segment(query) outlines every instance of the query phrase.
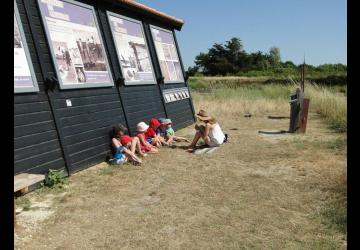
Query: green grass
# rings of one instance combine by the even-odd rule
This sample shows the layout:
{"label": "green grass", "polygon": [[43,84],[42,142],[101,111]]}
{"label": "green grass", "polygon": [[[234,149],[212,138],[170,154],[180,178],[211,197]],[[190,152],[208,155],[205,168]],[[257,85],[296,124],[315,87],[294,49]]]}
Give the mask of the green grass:
{"label": "green grass", "polygon": [[320,210],[321,220],[327,229],[331,230],[335,230],[345,234],[347,231],[347,206],[346,195],[335,195],[337,196],[333,198],[328,201],[322,206]]}
{"label": "green grass", "polygon": [[347,138],[345,137],[340,136],[333,140],[329,142],[328,141],[327,147],[330,149],[338,151],[342,151],[346,149],[347,145]]}

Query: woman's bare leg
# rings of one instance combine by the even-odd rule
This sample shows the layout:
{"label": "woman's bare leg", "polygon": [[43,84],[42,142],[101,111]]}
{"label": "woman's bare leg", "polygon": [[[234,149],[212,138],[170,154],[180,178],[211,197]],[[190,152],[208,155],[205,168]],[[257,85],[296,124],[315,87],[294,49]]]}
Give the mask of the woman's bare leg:
{"label": "woman's bare leg", "polygon": [[210,141],[210,140],[209,136],[206,136],[206,137],[203,135],[200,137],[204,140],[205,144],[209,145]]}
{"label": "woman's bare leg", "polygon": [[200,132],[201,131],[197,131],[194,137],[192,143],[187,147],[190,149],[194,148],[196,145],[198,141],[202,136]]}

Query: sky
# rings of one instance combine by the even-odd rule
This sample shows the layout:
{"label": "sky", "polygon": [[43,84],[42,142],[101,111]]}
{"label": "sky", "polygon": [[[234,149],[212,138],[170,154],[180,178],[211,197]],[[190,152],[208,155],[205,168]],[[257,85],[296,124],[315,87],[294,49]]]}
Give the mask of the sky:
{"label": "sky", "polygon": [[139,2],[178,18],[183,19],[185,23],[181,31],[176,33],[182,58],[185,68],[194,65],[195,56],[202,52],[206,52],[215,43],[224,43],[233,37],[237,37],[241,39],[246,52],[262,51],[267,53],[272,46],[277,46],[280,50],[282,61],[292,60],[296,65],[302,63],[305,54],[306,63],[317,66],[326,63],[338,63],[347,64],[347,4],[345,0],[220,0],[136,0]]}

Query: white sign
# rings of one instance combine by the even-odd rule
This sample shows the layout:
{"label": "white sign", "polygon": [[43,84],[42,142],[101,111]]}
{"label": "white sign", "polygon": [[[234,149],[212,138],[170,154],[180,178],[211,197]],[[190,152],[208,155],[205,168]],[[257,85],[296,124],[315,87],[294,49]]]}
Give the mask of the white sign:
{"label": "white sign", "polygon": [[151,60],[141,22],[136,20],[120,16],[114,13],[108,12],[108,17],[118,57],[124,78],[125,78],[125,83],[133,84],[140,83],[155,83],[155,79]]}
{"label": "white sign", "polygon": [[151,30],[156,49],[158,59],[159,59],[162,74],[165,82],[184,82],[183,74],[182,71],[177,51],[173,35],[171,31],[162,29],[157,27],[151,26]]}
{"label": "white sign", "polygon": [[35,75],[32,68],[32,64],[26,43],[24,37],[22,27],[20,21],[19,15],[17,13],[17,8],[15,4],[14,21],[14,92],[23,92],[38,91],[38,87],[36,82]]}
{"label": "white sign", "polygon": [[70,99],[67,99],[66,102],[67,107],[71,107],[72,105],[72,103]]}
{"label": "white sign", "polygon": [[111,86],[113,83],[104,47],[97,24],[96,17],[93,8],[90,6],[71,1],[43,0],[39,0],[39,5],[47,34],[51,48],[52,56],[57,68],[58,77],[62,88],[90,87],[97,86]]}

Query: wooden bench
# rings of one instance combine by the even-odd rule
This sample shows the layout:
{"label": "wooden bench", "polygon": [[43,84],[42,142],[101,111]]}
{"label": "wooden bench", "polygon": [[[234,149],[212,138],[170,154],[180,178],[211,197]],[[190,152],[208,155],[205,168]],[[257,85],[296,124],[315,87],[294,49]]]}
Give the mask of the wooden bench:
{"label": "wooden bench", "polygon": [[[28,187],[35,184],[45,180],[45,175],[36,174],[22,173],[21,174],[14,176],[14,193],[20,191],[21,194],[28,192]],[[14,227],[16,224],[16,215],[15,198],[14,201]]]}

